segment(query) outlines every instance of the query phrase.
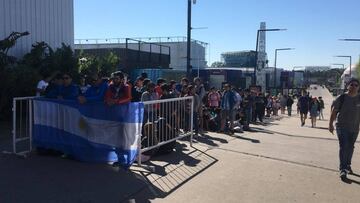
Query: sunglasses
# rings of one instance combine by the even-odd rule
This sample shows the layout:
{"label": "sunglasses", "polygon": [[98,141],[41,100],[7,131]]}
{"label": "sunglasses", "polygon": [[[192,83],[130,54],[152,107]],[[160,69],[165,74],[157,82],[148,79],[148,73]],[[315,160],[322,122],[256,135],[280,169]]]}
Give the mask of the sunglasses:
{"label": "sunglasses", "polygon": [[357,87],[360,85],[353,83],[352,83],[348,86]]}

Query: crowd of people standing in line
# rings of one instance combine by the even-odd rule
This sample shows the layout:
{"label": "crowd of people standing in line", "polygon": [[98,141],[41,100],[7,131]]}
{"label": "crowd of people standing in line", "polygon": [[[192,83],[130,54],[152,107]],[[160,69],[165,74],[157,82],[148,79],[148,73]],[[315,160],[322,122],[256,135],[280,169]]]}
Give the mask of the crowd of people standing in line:
{"label": "crowd of people standing in line", "polygon": [[[249,130],[251,123],[263,122],[264,117],[279,116],[279,109],[283,115],[287,108],[287,114],[291,117],[292,107],[294,101],[292,96],[285,95],[271,96],[270,94],[264,95],[260,92],[251,91],[248,89],[239,89],[225,82],[222,89],[218,89],[211,87],[208,91],[199,77],[190,82],[187,78],[183,78],[178,82],[173,80],[169,81],[161,78],[157,79],[156,83],[150,80],[145,73],[138,77],[132,82],[127,79],[127,75],[119,70],[111,74],[111,78],[107,78],[97,73],[92,74],[85,77],[81,77],[79,85],[74,83],[72,75],[68,73],[58,73],[54,77],[46,76],[38,84],[37,91],[37,95],[43,95],[48,98],[52,98],[70,100],[75,100],[82,104],[89,102],[103,102],[108,105],[123,104],[130,102],[151,101],[156,100],[190,96],[194,96],[194,129],[196,134],[201,134],[205,131],[213,131],[231,134],[245,130]],[[151,119],[145,116],[145,120]],[[309,107],[313,105],[309,102]]]}
{"label": "crowd of people standing in line", "polygon": [[[110,106],[118,104],[124,104],[130,102],[148,101],[155,100],[189,96],[193,96],[194,100],[194,125],[195,133],[201,133],[206,130],[228,133],[232,135],[236,129],[239,133],[243,130],[249,129],[249,124],[254,123],[258,121],[263,122],[263,117],[277,116],[279,109],[283,115],[287,109],[288,116],[291,116],[294,100],[297,96],[297,112],[300,116],[301,126],[304,126],[309,113],[311,120],[311,127],[316,127],[316,123],[317,117],[324,120],[323,111],[325,107],[322,97],[317,98],[311,96],[304,90],[300,96],[280,95],[278,96],[264,95],[260,92],[256,93],[247,89],[239,89],[227,83],[224,84],[223,89],[219,90],[212,86],[208,92],[205,88],[200,78],[196,78],[191,82],[186,78],[182,78],[179,83],[173,80],[169,81],[159,78],[154,84],[144,73],[140,76],[132,83],[127,80],[126,74],[118,71],[111,74],[111,79],[104,79],[100,74],[93,74],[86,78],[82,78],[79,85],[74,84],[70,73],[58,74],[53,78],[46,76],[38,83],[37,90],[37,95],[43,95],[48,98],[53,98],[71,100],[76,100],[81,104],[97,101],[101,101]],[[359,80],[355,79],[351,79],[347,85],[347,92],[336,98],[332,105],[329,126],[329,130],[332,134],[334,130],[333,122],[337,119],[336,130],[339,141],[340,175],[341,179],[345,180],[348,174],[352,174],[351,161],[355,143],[359,132],[360,112]]]}

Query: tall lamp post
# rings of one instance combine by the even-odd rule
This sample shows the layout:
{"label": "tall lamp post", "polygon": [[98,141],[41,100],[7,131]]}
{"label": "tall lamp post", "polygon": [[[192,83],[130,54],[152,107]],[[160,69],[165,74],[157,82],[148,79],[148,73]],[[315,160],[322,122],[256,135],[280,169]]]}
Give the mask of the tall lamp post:
{"label": "tall lamp post", "polygon": [[345,39],[338,39],[341,41],[359,41],[360,43],[360,39],[354,38],[350,39],[349,38]]}
{"label": "tall lamp post", "polygon": [[334,57],[349,58],[350,60],[349,66],[350,68],[350,79],[352,76],[352,67],[351,69],[352,61],[352,57],[347,55],[337,55],[339,56],[334,56]]}
{"label": "tall lamp post", "polygon": [[260,32],[275,31],[284,31],[288,29],[260,29],[258,30],[257,31],[256,47],[256,51],[255,64],[256,62],[254,69],[254,78],[253,85],[256,85],[256,72],[258,68],[258,51],[259,41],[258,37],[259,39],[259,34]]}
{"label": "tall lamp post", "polygon": [[190,63],[191,59],[191,25],[191,13],[192,3],[195,4],[196,4],[196,0],[188,0],[188,5],[187,26],[187,59],[186,63],[187,67],[187,77],[190,78],[191,78],[191,67]]}
{"label": "tall lamp post", "polygon": [[277,70],[276,72],[277,66],[277,52],[279,51],[294,50],[294,48],[278,48],[280,49],[275,49],[275,56],[274,71],[274,88],[276,88],[276,78],[277,72],[276,74]]}

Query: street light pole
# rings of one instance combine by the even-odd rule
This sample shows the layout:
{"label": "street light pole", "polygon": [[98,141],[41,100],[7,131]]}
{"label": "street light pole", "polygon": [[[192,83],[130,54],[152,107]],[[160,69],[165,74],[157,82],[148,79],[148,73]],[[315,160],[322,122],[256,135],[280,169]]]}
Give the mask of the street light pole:
{"label": "street light pole", "polygon": [[260,32],[273,31],[284,31],[288,29],[260,29],[258,30],[257,31],[256,46],[256,52],[255,61],[254,74],[254,78],[253,85],[256,85],[256,72],[258,68],[258,51],[259,41],[258,37],[259,39],[259,34]]}
{"label": "street light pole", "polygon": [[190,64],[191,52],[191,10],[192,4],[191,0],[188,0],[188,10],[187,21],[188,19],[187,26],[187,58],[186,62],[187,68],[187,76],[190,80],[191,76],[191,68]]}
{"label": "street light pole", "polygon": [[352,66],[351,68],[352,64],[352,57],[351,56],[343,55],[337,55],[339,56],[334,56],[336,57],[349,58],[350,60],[350,65],[349,63],[350,67],[349,65],[350,71],[349,69],[350,75],[350,79],[352,76]]}
{"label": "street light pole", "polygon": [[341,41],[360,41],[360,39],[356,39],[355,38],[351,39],[338,39]]}
{"label": "street light pole", "polygon": [[276,78],[277,72],[276,74],[277,70],[276,72],[277,66],[277,52],[279,51],[294,50],[294,48],[282,48],[278,49],[275,49],[275,57],[274,72],[274,88],[276,88]]}

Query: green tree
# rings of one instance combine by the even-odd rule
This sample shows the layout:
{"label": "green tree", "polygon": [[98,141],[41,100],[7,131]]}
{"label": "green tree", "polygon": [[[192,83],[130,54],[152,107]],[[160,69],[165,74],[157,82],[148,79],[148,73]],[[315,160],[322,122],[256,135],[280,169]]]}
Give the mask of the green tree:
{"label": "green tree", "polygon": [[359,80],[360,80],[360,58],[355,68],[356,75]]}
{"label": "green tree", "polygon": [[111,52],[110,52],[106,55],[101,57],[99,56],[88,55],[80,54],[79,61],[79,65],[80,73],[83,75],[89,75],[94,73],[98,73],[103,76],[110,76],[111,73],[116,71],[120,60],[118,56]]}
{"label": "green tree", "polygon": [[216,61],[217,62],[213,62],[211,66],[212,68],[223,67],[226,65],[222,62]]}

